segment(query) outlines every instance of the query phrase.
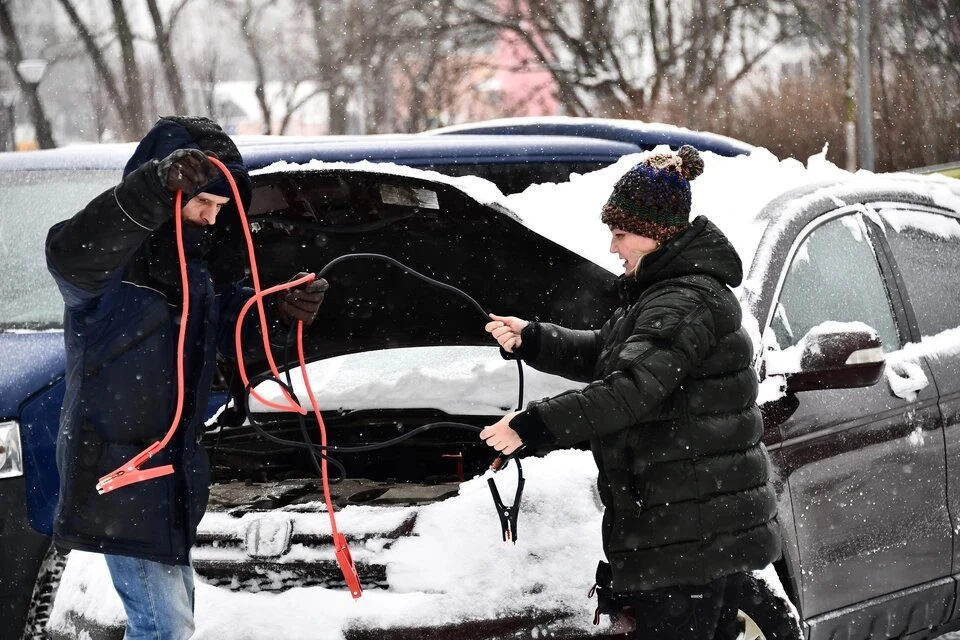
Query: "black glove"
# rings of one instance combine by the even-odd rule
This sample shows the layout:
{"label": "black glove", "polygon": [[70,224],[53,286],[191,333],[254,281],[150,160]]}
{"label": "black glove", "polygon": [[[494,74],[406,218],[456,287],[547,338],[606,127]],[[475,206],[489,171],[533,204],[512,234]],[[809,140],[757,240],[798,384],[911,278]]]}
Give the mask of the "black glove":
{"label": "black glove", "polygon": [[[277,304],[278,311],[281,319],[285,324],[289,325],[296,321],[301,321],[310,326],[315,319],[329,284],[326,279],[318,278],[300,286],[281,292]],[[310,274],[305,272],[300,272],[290,280],[296,280]]]}
{"label": "black glove", "polygon": [[203,152],[197,149],[179,149],[174,151],[160,161],[157,166],[157,173],[162,185],[173,195],[180,189],[187,197],[191,197],[200,191],[202,187],[218,176],[219,170],[214,166]]}

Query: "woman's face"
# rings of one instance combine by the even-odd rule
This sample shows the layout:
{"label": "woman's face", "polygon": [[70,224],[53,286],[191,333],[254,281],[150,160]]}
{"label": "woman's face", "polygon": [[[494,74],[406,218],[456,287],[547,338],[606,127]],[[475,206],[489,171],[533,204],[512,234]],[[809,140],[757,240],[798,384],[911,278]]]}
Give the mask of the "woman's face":
{"label": "woman's face", "polygon": [[612,236],[609,252],[618,254],[622,261],[626,276],[630,276],[636,273],[642,257],[654,251],[659,247],[656,240],[617,228],[610,227]]}

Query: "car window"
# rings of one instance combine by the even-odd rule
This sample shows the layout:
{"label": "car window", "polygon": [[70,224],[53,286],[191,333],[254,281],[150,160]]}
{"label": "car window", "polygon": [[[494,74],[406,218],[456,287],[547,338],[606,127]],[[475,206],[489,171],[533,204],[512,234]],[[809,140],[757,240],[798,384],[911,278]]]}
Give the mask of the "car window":
{"label": "car window", "polygon": [[834,219],[814,228],[799,246],[787,270],[771,327],[781,348],[796,345],[810,329],[826,321],[851,322],[865,322],[878,332],[885,351],[897,350],[901,346],[888,295],[872,246],[856,213]]}
{"label": "car window", "polygon": [[879,212],[885,224],[887,239],[906,286],[910,301],[914,309],[922,336],[933,336],[950,329],[960,327],[960,302],[957,267],[960,263],[960,221],[954,218],[922,211],[903,209],[884,209]]}
{"label": "car window", "polygon": [[44,243],[48,229],[56,222],[74,214],[91,199],[118,181],[120,172],[103,170],[51,171],[0,171],[0,301],[0,329],[25,328],[29,329],[62,327],[63,301],[45,264]]}

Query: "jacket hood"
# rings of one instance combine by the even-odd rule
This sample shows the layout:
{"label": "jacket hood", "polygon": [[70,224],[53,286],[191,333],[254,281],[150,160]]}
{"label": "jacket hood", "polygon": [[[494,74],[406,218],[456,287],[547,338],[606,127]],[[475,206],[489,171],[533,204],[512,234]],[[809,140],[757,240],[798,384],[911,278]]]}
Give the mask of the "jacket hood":
{"label": "jacket hood", "polygon": [[[235,144],[216,122],[204,117],[166,116],[160,118],[140,142],[124,168],[124,176],[146,163],[164,158],[175,150],[192,148],[214,153],[230,172],[236,184],[244,210],[249,211],[252,195],[252,184],[242,157]],[[222,176],[203,187],[203,191],[231,198],[229,202],[223,209],[210,233],[210,248],[207,259],[212,277],[218,282],[231,282],[243,278],[245,266],[242,231],[236,202],[228,182]],[[157,231],[164,236],[164,228]]]}
{"label": "jacket hood", "polygon": [[[160,118],[140,142],[125,167],[123,173],[124,177],[147,162],[164,158],[172,152],[179,149],[198,149],[202,151],[215,153],[221,162],[227,166],[236,182],[245,208],[249,207],[251,184],[241,154],[233,142],[217,123],[205,117],[167,116]],[[204,186],[204,191],[233,199],[232,191],[226,180],[222,176]]]}
{"label": "jacket hood", "polygon": [[738,286],[742,281],[743,269],[741,260],[735,249],[721,230],[704,216],[697,216],[688,229],[667,242],[658,250],[645,258],[641,265],[639,273],[634,277],[625,275],[620,278],[621,295],[631,299],[656,281],[691,275],[709,275],[732,287]]}

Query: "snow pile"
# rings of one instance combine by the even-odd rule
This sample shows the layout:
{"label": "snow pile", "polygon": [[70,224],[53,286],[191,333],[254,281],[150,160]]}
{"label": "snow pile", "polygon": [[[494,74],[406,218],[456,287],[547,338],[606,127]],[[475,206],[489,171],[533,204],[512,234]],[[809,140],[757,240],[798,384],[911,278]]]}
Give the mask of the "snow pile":
{"label": "snow pile", "polygon": [[[766,224],[754,220],[756,214],[771,200],[786,190],[812,183],[851,175],[826,160],[825,153],[811,157],[807,166],[794,159],[780,160],[766,149],[757,149],[752,154],[729,158],[706,152],[702,154],[705,166],[703,174],[691,182],[692,196],[692,216],[705,215],[725,232],[748,269]],[[616,256],[609,253],[610,235],[608,227],[600,221],[600,211],[617,180],[630,168],[645,158],[648,152],[623,157],[610,167],[586,174],[572,174],[569,183],[532,185],[523,192],[506,196],[506,205],[518,214],[527,226],[615,273],[622,273],[622,268]]]}
{"label": "snow pile", "polygon": [[251,172],[251,176],[292,171],[315,170],[344,170],[420,178],[454,186],[482,204],[505,204],[505,197],[495,184],[477,176],[449,176],[435,171],[419,169],[397,164],[372,162],[366,160],[355,162],[326,162],[318,160],[313,160],[308,163],[302,164],[279,161],[259,170]]}
{"label": "snow pile", "polygon": [[[496,346],[484,347],[441,347],[399,348],[340,356],[307,364],[307,372],[320,407],[325,410],[334,410],[396,408],[439,408],[453,415],[497,415],[516,408],[518,397],[518,375],[516,362],[502,359]],[[539,372],[529,367],[524,367],[524,402],[554,395],[582,385],[560,377]],[[294,392],[307,408],[313,408],[298,368],[291,372]],[[283,400],[281,388],[275,384],[267,382],[258,385],[257,392],[270,401],[279,403]],[[256,411],[272,411],[251,397],[250,406]]]}
{"label": "snow pile", "polygon": [[[562,611],[577,625],[590,632],[595,602],[585,595],[593,580],[597,561],[603,558],[599,535],[601,512],[595,489],[596,468],[589,452],[566,450],[522,462],[526,481],[515,544],[502,541],[499,522],[484,475],[463,483],[458,496],[420,508],[414,532],[378,554],[378,560],[386,563],[390,591],[369,589],[355,602],[346,591],[316,587],[291,589],[281,593],[250,593],[234,592],[198,582],[196,594],[197,639],[222,637],[226,628],[235,640],[275,638],[344,638],[348,629],[446,625],[471,620],[512,616],[534,617],[539,612]],[[72,551],[52,615],[52,625],[61,632],[77,635],[70,611],[82,611],[86,618],[107,626],[120,626],[124,618],[122,606],[112,587],[103,557],[98,555]],[[516,487],[516,471],[512,465],[494,477],[504,501],[510,503]],[[371,507],[349,506],[337,514],[347,532],[370,515]],[[209,514],[200,527],[225,526],[232,518],[222,514]],[[392,522],[410,510],[378,509]],[[315,526],[328,526],[325,514],[319,513],[313,520]]]}

